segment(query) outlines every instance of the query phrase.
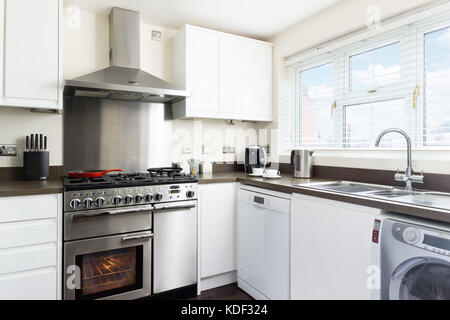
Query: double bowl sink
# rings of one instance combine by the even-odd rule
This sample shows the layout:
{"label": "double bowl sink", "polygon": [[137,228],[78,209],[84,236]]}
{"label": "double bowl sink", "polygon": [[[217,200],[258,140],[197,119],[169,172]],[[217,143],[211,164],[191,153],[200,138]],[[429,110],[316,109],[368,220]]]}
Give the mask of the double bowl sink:
{"label": "double bowl sink", "polygon": [[397,188],[386,186],[352,182],[342,181],[333,181],[331,182],[305,184],[300,184],[295,186],[315,189],[323,191],[342,193],[347,194],[370,198],[400,202],[410,204],[450,210],[450,194],[438,192],[422,190],[414,190],[410,191],[405,189]]}

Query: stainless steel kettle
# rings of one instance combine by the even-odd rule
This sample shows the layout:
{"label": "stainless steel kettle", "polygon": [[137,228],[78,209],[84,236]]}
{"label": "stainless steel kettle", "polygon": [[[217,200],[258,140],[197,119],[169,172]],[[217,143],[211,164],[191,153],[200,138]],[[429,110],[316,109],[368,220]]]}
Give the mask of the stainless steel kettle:
{"label": "stainless steel kettle", "polygon": [[307,179],[313,177],[313,158],[312,158],[314,151],[306,150],[293,150],[291,153],[291,166],[294,171],[294,178],[300,178]]}

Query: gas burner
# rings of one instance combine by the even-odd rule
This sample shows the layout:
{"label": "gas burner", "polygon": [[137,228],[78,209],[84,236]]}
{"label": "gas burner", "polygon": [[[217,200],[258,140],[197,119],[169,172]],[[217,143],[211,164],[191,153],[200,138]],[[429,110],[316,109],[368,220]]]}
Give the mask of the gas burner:
{"label": "gas burner", "polygon": [[177,168],[157,168],[153,169],[149,169],[147,173],[131,172],[133,173],[119,173],[109,174],[99,178],[70,178],[66,176],[64,179],[64,186],[66,191],[72,190],[91,189],[106,188],[129,187],[136,186],[159,185],[174,183],[193,183],[198,181],[195,177],[181,173],[181,170]]}

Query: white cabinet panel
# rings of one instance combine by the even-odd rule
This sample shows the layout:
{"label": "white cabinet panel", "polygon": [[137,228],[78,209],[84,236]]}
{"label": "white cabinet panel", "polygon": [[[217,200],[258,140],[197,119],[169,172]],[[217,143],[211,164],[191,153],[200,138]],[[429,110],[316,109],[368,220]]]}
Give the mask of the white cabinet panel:
{"label": "white cabinet panel", "polygon": [[37,196],[4,197],[0,199],[0,208],[1,212],[0,217],[0,223],[38,219],[49,218],[56,218],[58,213],[58,195],[39,195]]}
{"label": "white cabinet panel", "polygon": [[49,195],[6,197],[0,198],[0,299],[60,299],[62,286],[61,282],[62,264],[62,194],[57,194]]}
{"label": "white cabinet panel", "polygon": [[217,116],[219,112],[219,35],[213,32],[196,29],[189,29],[187,36],[187,71],[186,88],[190,91],[191,97],[186,102],[191,110],[198,112],[204,115],[208,115]]}
{"label": "white cabinet panel", "polygon": [[368,278],[367,269],[372,263],[371,246],[371,239],[374,217],[378,214],[379,210],[327,200],[299,195],[292,199],[291,242],[291,291],[292,299],[371,299],[371,293],[366,284]]}
{"label": "white cabinet panel", "polygon": [[0,274],[11,273],[57,265],[57,250],[56,243],[51,243],[51,244],[32,246],[0,250]]}
{"label": "white cabinet panel", "polygon": [[0,275],[0,300],[57,300],[57,271],[53,268],[49,268],[47,269],[43,269],[5,275]]}
{"label": "white cabinet panel", "polygon": [[237,269],[236,262],[236,201],[237,183],[220,183],[218,184],[207,184],[199,186],[200,232],[200,258],[201,278],[204,278],[229,272]]}
{"label": "white cabinet panel", "polygon": [[60,0],[6,0],[5,42],[4,73],[5,103],[9,105],[34,106],[45,108],[58,108],[60,97],[60,63],[59,58],[60,40]]}
{"label": "white cabinet panel", "polygon": [[57,221],[53,218],[48,220],[43,220],[29,221],[0,224],[0,249],[5,248],[9,248],[52,242],[57,242]]}
{"label": "white cabinet panel", "polygon": [[224,117],[253,120],[271,120],[272,110],[272,46],[267,44],[249,40],[238,37],[222,34],[220,40],[220,82],[221,112]]}

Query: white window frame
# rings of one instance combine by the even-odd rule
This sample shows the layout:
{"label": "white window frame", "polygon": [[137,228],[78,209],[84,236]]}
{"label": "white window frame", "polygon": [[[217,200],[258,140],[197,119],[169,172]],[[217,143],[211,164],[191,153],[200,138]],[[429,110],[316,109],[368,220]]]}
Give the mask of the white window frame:
{"label": "white window frame", "polygon": [[[295,137],[291,144],[296,148],[301,147],[300,107],[298,94],[300,73],[309,69],[330,63],[334,63],[335,79],[334,85],[336,104],[335,113],[341,113],[343,123],[334,125],[336,129],[335,147],[320,147],[314,148],[321,150],[360,151],[367,150],[373,152],[374,148],[367,149],[361,148],[346,148],[344,144],[345,138],[345,107],[353,105],[371,103],[389,100],[404,99],[406,105],[411,107],[411,125],[408,129],[412,133],[415,150],[450,150],[450,146],[425,146],[424,127],[425,90],[424,67],[424,35],[450,26],[450,14],[445,13],[386,32],[365,40],[360,41],[308,59],[300,63],[296,63],[295,76],[296,81],[295,88],[296,93],[294,114],[296,118],[292,136]],[[375,92],[369,93],[365,91],[350,91],[350,58],[355,55],[398,42],[400,43],[400,55],[402,60],[402,51],[406,42],[415,41],[415,52],[410,52],[413,56],[407,67],[417,71],[405,73],[405,62],[401,60],[401,79],[398,84],[392,85],[390,87],[378,88]],[[412,108],[413,95],[417,85],[420,90],[415,109]],[[345,71],[341,74],[335,71],[343,66]],[[401,149],[388,149],[392,151]]]}

